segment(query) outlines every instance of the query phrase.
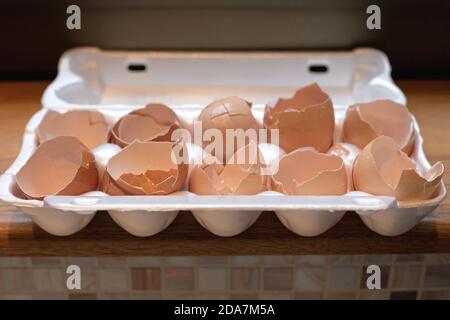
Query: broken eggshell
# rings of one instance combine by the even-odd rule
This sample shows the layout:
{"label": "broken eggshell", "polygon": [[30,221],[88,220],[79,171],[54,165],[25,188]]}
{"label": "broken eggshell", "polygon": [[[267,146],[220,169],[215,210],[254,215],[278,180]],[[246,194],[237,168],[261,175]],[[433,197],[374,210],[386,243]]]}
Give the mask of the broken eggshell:
{"label": "broken eggshell", "polygon": [[346,168],[348,183],[348,191],[353,191],[353,181],[352,177],[353,165],[356,158],[360,151],[360,149],[354,145],[340,142],[335,144],[329,149],[327,153],[340,157],[341,157],[344,162]]}
{"label": "broken eggshell", "polygon": [[332,144],[335,124],[333,105],[330,97],[315,83],[296,91],[293,97],[287,99],[279,98],[277,102],[273,104],[268,104],[265,109],[264,120],[264,127],[268,129],[279,129],[279,144],[287,153],[302,147],[312,147],[321,152],[326,152]]}
{"label": "broken eggshell", "polygon": [[281,157],[278,168],[278,172],[272,176],[271,183],[273,190],[290,195],[340,195],[345,194],[348,190],[347,172],[343,161],[341,157],[331,154],[320,153],[310,147],[305,147],[293,151]]}
{"label": "broken eggshell", "polygon": [[102,190],[111,195],[166,195],[180,190],[184,186],[188,171],[188,163],[185,159],[187,158],[187,151],[183,142],[143,142],[135,141],[114,156],[109,160],[103,177],[102,186]]}
{"label": "broken eggshell", "polygon": [[[214,164],[210,157],[209,162],[193,168],[189,182],[189,190],[194,193],[200,195],[254,195],[267,190],[267,181],[266,176],[262,174],[261,169],[265,163],[257,145],[252,142],[241,148],[231,157],[225,165],[221,163],[217,158]],[[254,152],[252,157],[250,157],[250,152]]]}
{"label": "broken eggshell", "polygon": [[38,142],[42,143],[59,136],[71,136],[76,137],[86,146],[90,149],[92,149],[101,144],[107,143],[109,131],[108,125],[103,115],[97,111],[79,110],[74,110],[63,113],[60,113],[49,109],[37,129]]}
{"label": "broken eggshell", "polygon": [[44,142],[39,146],[28,160],[16,174],[16,183],[22,193],[29,199],[36,199],[40,200],[49,195],[79,195],[87,192],[96,190],[98,186],[98,173],[94,156],[90,150],[75,137],[65,136],[60,136]]}
{"label": "broken eggshell", "polygon": [[111,130],[111,142],[116,144],[123,148],[135,141],[145,142],[152,141],[171,141],[171,136],[173,131],[181,127],[180,123],[174,111],[165,105],[161,104],[149,104],[141,109],[135,110],[124,116],[115,124]]}
{"label": "broken eggshell", "polygon": [[402,105],[390,100],[378,100],[368,103],[361,103],[352,105],[347,109],[343,125],[343,137],[344,141],[355,145],[362,149],[370,142],[377,137],[382,135],[390,137],[396,142],[407,155],[410,155],[414,146],[415,134],[413,119],[406,106]]}
{"label": "broken eggshell", "polygon": [[416,162],[410,158],[402,151],[400,147],[392,138],[384,136],[380,136],[368,144],[360,153],[355,161],[353,172],[353,180],[355,189],[375,195],[381,195],[392,196],[401,201],[413,201],[429,199],[434,194],[440,183],[444,169],[442,162],[437,162],[434,166],[427,170],[422,170],[418,168]]}
{"label": "broken eggshell", "polygon": [[[223,139],[223,146],[222,155],[211,153],[224,163],[237,151],[237,145],[236,141],[231,145],[226,145],[226,130],[229,129],[233,130],[240,129],[246,131],[249,129],[255,129],[255,138],[257,141],[258,135],[258,130],[260,127],[257,121],[251,111],[251,103],[237,97],[233,96],[214,101],[205,107],[201,112],[198,118],[199,122],[201,120],[203,135],[207,129],[216,129],[221,132]],[[209,141],[204,141],[203,145],[204,149],[211,142]],[[249,143],[251,140],[246,138],[245,144]]]}

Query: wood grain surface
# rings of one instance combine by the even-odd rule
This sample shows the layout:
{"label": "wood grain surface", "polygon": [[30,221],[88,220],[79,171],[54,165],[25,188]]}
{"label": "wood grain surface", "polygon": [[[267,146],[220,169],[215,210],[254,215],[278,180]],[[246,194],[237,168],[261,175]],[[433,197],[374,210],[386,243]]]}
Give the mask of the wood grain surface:
{"label": "wood grain surface", "polygon": [[[240,235],[230,238],[221,238],[213,235],[201,227],[189,212],[182,212],[166,230],[156,236],[145,238],[136,238],[125,232],[113,222],[106,212],[100,212],[86,228],[73,236],[65,237],[51,236],[33,224],[27,216],[8,204],[0,203],[0,256],[109,256],[125,255],[130,256],[161,255],[285,255],[320,254],[418,253],[450,252],[450,201],[447,197],[433,215],[425,220],[412,230],[404,235],[393,238],[379,236],[365,227],[356,214],[350,212],[332,229],[319,237],[309,238],[300,237],[287,230],[271,212],[263,213],[259,220],[249,229]],[[408,98],[408,107],[418,120],[425,142],[424,148],[429,160],[433,163],[439,160],[443,161],[447,170],[444,177],[446,187],[450,188],[450,175],[448,171],[450,167],[450,81],[411,81],[397,82]],[[28,120],[40,107],[40,98],[48,82],[0,82],[0,172],[4,171],[18,154],[25,125]]]}

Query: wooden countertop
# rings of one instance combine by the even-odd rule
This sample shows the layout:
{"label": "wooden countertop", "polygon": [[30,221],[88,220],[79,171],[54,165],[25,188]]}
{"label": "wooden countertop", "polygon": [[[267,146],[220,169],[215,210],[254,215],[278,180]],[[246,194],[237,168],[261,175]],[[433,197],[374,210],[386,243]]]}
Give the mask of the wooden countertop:
{"label": "wooden countertop", "polygon": [[[313,238],[300,237],[284,228],[273,213],[263,213],[259,220],[249,229],[240,235],[230,238],[220,238],[203,229],[188,212],[181,213],[167,230],[155,236],[146,238],[137,238],[128,234],[115,224],[105,212],[99,212],[90,225],[77,234],[67,237],[56,237],[48,234],[33,224],[28,217],[10,205],[0,203],[0,256],[50,256],[153,255],[283,255],[320,254],[418,253],[450,252],[450,198],[447,198],[436,211],[434,216],[426,219],[411,231],[402,236],[391,238],[379,236],[365,227],[356,214],[350,212],[333,228],[321,236]],[[398,84],[405,93],[409,102],[408,106],[418,121],[425,141],[425,150],[429,160],[433,163],[439,160],[444,161],[447,171],[444,177],[446,187],[450,188],[450,175],[448,171],[450,167],[450,81],[399,81]],[[0,172],[4,171],[11,163],[18,153],[24,127],[27,121],[40,107],[40,98],[48,82],[0,82]]]}

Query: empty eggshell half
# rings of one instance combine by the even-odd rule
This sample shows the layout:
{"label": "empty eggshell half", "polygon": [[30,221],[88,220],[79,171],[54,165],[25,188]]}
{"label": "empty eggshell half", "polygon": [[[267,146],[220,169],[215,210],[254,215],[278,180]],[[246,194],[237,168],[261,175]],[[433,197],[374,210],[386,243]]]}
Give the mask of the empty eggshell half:
{"label": "empty eggshell half", "polygon": [[351,106],[347,109],[343,125],[343,137],[344,141],[355,145],[362,149],[370,142],[377,137],[382,135],[390,137],[397,143],[406,154],[411,154],[414,145],[415,135],[413,120],[406,106],[402,105],[390,100],[377,100],[372,102],[355,104]]}
{"label": "empty eggshell half", "polygon": [[187,151],[183,142],[141,142],[135,141],[111,158],[108,162],[104,175],[102,183],[102,190],[111,195],[166,195],[180,190],[184,186],[188,171],[188,163],[185,161],[177,161],[187,156]]}
{"label": "empty eggshell half", "polygon": [[227,164],[224,165],[217,159],[216,163],[208,164],[204,164],[194,167],[191,174],[189,182],[189,190],[194,193],[200,195],[253,195],[267,190],[267,177],[261,173],[261,169],[265,162],[256,144],[251,143],[241,148],[229,159]]}
{"label": "empty eggshell half", "polygon": [[135,141],[145,142],[150,141],[171,141],[171,136],[173,131],[181,127],[178,119],[174,111],[165,105],[161,104],[149,104],[141,109],[135,110],[124,116],[115,124],[111,130],[111,142],[123,147],[128,145]]}
{"label": "empty eggshell half", "polygon": [[330,147],[333,141],[335,122],[334,112],[331,98],[315,83],[300,89],[290,98],[285,99],[281,98],[274,104],[268,104],[265,109],[264,122],[265,129],[279,129],[279,144],[287,153],[302,147],[312,147],[321,152],[326,152]]}
{"label": "empty eggshell half", "polygon": [[347,172],[342,158],[336,155],[320,153],[310,147],[306,147],[295,150],[281,158],[279,163],[278,172],[272,176],[271,182],[273,190],[290,195],[341,195],[347,193],[348,189]]}
{"label": "empty eggshell half", "polygon": [[[253,129],[255,130],[255,139],[257,139],[258,131],[257,131],[260,127],[257,121],[254,117],[251,111],[251,103],[248,102],[240,98],[232,96],[214,101],[205,107],[199,116],[198,120],[201,121],[203,134],[209,129],[216,129],[221,132],[223,139],[223,145],[222,156],[213,152],[210,153],[217,157],[225,163],[237,150],[237,145],[236,141],[231,145],[226,145],[226,130],[229,129],[233,130],[240,129],[244,130]],[[204,149],[211,141],[204,141],[203,145]],[[249,143],[251,139],[246,139],[245,143]]]}
{"label": "empty eggshell half", "polygon": [[100,113],[96,111],[80,110],[75,110],[61,113],[49,110],[44,117],[37,129],[37,135],[39,144],[59,136],[71,136],[76,137],[86,146],[90,149],[92,149],[101,144],[107,143],[108,139],[109,128],[104,116]]}
{"label": "empty eggshell half", "polygon": [[346,169],[347,173],[348,185],[348,191],[353,191],[353,181],[352,177],[353,165],[356,158],[360,151],[360,149],[354,145],[340,142],[335,144],[329,149],[327,153],[330,154],[341,157],[344,162]]}
{"label": "empty eggshell half", "polygon": [[46,196],[53,195],[79,195],[87,192],[96,190],[98,186],[98,173],[94,156],[91,151],[76,138],[68,136],[60,136],[53,139],[43,142],[17,173],[16,178],[17,185],[26,197],[30,199],[42,199]]}
{"label": "empty eggshell half", "polygon": [[434,193],[439,185],[445,168],[441,162],[436,163],[433,167],[427,170],[420,170],[417,166],[415,162],[406,155],[392,138],[384,136],[380,136],[368,144],[360,153],[355,161],[353,172],[353,181],[356,190],[366,192],[375,195],[381,195],[392,196],[401,201],[413,201],[429,199]]}

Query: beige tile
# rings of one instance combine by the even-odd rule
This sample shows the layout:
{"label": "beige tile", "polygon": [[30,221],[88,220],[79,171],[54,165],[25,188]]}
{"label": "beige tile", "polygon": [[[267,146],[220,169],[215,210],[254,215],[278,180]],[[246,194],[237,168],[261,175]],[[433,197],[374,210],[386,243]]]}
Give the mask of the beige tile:
{"label": "beige tile", "polygon": [[327,261],[327,257],[326,256],[316,255],[306,255],[304,256],[299,256],[295,257],[295,264],[299,266],[309,267],[313,266],[314,267],[319,266],[319,267],[325,265]]}
{"label": "beige tile", "polygon": [[[381,289],[385,289],[388,288],[389,283],[390,273],[391,267],[389,266],[380,266],[380,275],[381,279],[380,283]],[[368,289],[367,284],[368,277],[373,273],[367,273],[368,266],[363,266],[361,270],[361,275],[360,288],[363,289]]]}
{"label": "beige tile", "polygon": [[189,267],[171,267],[165,269],[164,274],[164,290],[194,290],[194,273],[193,268]]}
{"label": "beige tile", "polygon": [[440,290],[426,291],[422,291],[421,294],[421,299],[424,300],[450,300],[450,289],[448,290]]}
{"label": "beige tile", "polygon": [[166,257],[165,260],[165,265],[166,267],[183,266],[193,266],[194,263],[193,258],[194,257],[177,256],[173,256],[175,257]]}
{"label": "beige tile", "polygon": [[358,295],[358,299],[363,300],[388,300],[390,296],[390,295],[389,291],[385,290],[377,290],[373,289],[375,290],[364,290],[360,291]]}
{"label": "beige tile", "polygon": [[66,266],[72,265],[76,265],[80,267],[81,268],[85,267],[92,268],[97,266],[97,258],[93,257],[66,257],[62,263]]}
{"label": "beige tile", "polygon": [[140,293],[132,293],[130,296],[131,299],[136,300],[159,300],[162,298],[161,293],[155,292],[142,292]]}
{"label": "beige tile", "polygon": [[161,290],[161,272],[160,268],[131,268],[130,273],[131,271],[131,286],[132,290]]}
{"label": "beige tile", "polygon": [[231,290],[240,291],[254,291],[259,289],[259,278],[260,274],[258,268],[231,268]]}
{"label": "beige tile", "polygon": [[230,298],[229,294],[225,293],[199,293],[195,295],[195,298],[201,300],[226,300]]}
{"label": "beige tile", "polygon": [[356,292],[327,292],[325,296],[325,300],[352,300],[356,299]]}
{"label": "beige tile", "polygon": [[329,286],[328,290],[331,292],[343,292],[354,291],[359,283],[360,277],[360,268],[352,266],[343,266],[341,267],[333,267],[329,272],[329,276],[328,283],[329,281]]}
{"label": "beige tile", "polygon": [[0,294],[0,300],[35,300],[32,294]]}
{"label": "beige tile", "polygon": [[127,266],[127,258],[125,257],[101,257],[97,258],[97,263],[99,267],[104,268],[111,268],[115,269],[120,268],[126,268]]}
{"label": "beige tile", "polygon": [[288,266],[292,265],[294,260],[292,256],[264,256],[263,259],[265,265],[268,266]]}
{"label": "beige tile", "polygon": [[0,269],[0,292],[15,293],[21,293],[34,290],[34,283],[32,278],[31,271],[27,269],[17,268],[19,269]]}
{"label": "beige tile", "polygon": [[295,283],[294,288],[296,291],[309,292],[320,292],[324,290],[325,282],[325,269],[322,267],[306,267],[298,268],[298,266],[295,270]]}
{"label": "beige tile", "polygon": [[397,265],[392,268],[392,277],[391,288],[396,289],[417,289],[420,287],[420,283],[423,266],[421,265],[410,265],[407,264],[403,265]]}
{"label": "beige tile", "polygon": [[177,300],[192,300],[195,298],[193,292],[173,292],[167,291],[169,292],[163,292],[162,297],[162,299]]}
{"label": "beige tile", "polygon": [[231,263],[234,266],[260,266],[262,258],[263,257],[257,256],[232,256],[234,257],[230,257]]}
{"label": "beige tile", "polygon": [[130,299],[130,294],[128,293],[102,293],[104,294],[99,294],[97,298],[100,300],[126,300]]}
{"label": "beige tile", "polygon": [[266,300],[289,300],[293,299],[293,293],[289,292],[263,292],[259,294],[259,299]]}
{"label": "beige tile", "polygon": [[54,257],[32,257],[31,259],[31,263],[33,267],[58,267],[62,265],[64,258]]}
{"label": "beige tile", "polygon": [[450,253],[446,253],[448,254],[426,254],[424,259],[427,264],[450,264]]}
{"label": "beige tile", "polygon": [[331,256],[327,256],[327,260],[330,264],[335,265],[349,265],[353,264],[353,256],[349,255],[329,255]]}
{"label": "beige tile", "polygon": [[128,257],[127,260],[129,266],[132,267],[161,267],[163,264],[163,259],[165,258],[159,257]]}
{"label": "beige tile", "polygon": [[256,292],[247,292],[245,293],[231,293],[230,295],[230,299],[235,300],[254,300],[258,299],[258,293]]}
{"label": "beige tile", "polygon": [[79,293],[75,293],[77,294],[69,294],[69,300],[97,300],[97,295],[95,294]]}
{"label": "beige tile", "polygon": [[204,266],[208,266],[227,265],[228,263],[228,257],[226,256],[201,256],[196,258],[198,264]]}
{"label": "beige tile", "polygon": [[30,258],[26,257],[0,257],[0,268],[7,268],[22,267],[26,267],[30,266],[31,262],[30,263]]}
{"label": "beige tile", "polygon": [[293,272],[292,268],[285,268],[279,267],[277,268],[265,268],[263,272],[264,286],[264,290],[288,290],[292,289],[293,285]]}
{"label": "beige tile", "polygon": [[389,254],[376,254],[372,255],[365,255],[364,258],[364,264],[369,265],[373,264],[378,265],[389,265],[393,262],[394,256],[395,255]]}
{"label": "beige tile", "polygon": [[450,287],[450,264],[446,265],[427,265],[426,270],[424,284],[424,288],[443,287]]}
{"label": "beige tile", "polygon": [[69,295],[66,293],[35,293],[37,294],[33,294],[33,300],[65,300],[69,299]]}
{"label": "beige tile", "polygon": [[398,263],[402,263],[419,262],[417,263],[424,261],[424,255],[422,254],[398,254],[396,258],[396,262]]}
{"label": "beige tile", "polygon": [[294,299],[299,300],[319,300],[323,299],[323,293],[321,292],[295,292],[294,295]]}
{"label": "beige tile", "polygon": [[204,292],[219,291],[223,291],[227,290],[227,270],[224,268],[207,267],[209,268],[199,267],[197,273],[198,271],[198,290]]}
{"label": "beige tile", "polygon": [[100,288],[103,293],[124,292],[129,292],[129,270],[122,268],[107,268],[105,269],[98,270],[99,274]]}
{"label": "beige tile", "polygon": [[38,292],[61,292],[66,290],[66,278],[63,274],[62,269],[33,269],[32,271],[35,287]]}

